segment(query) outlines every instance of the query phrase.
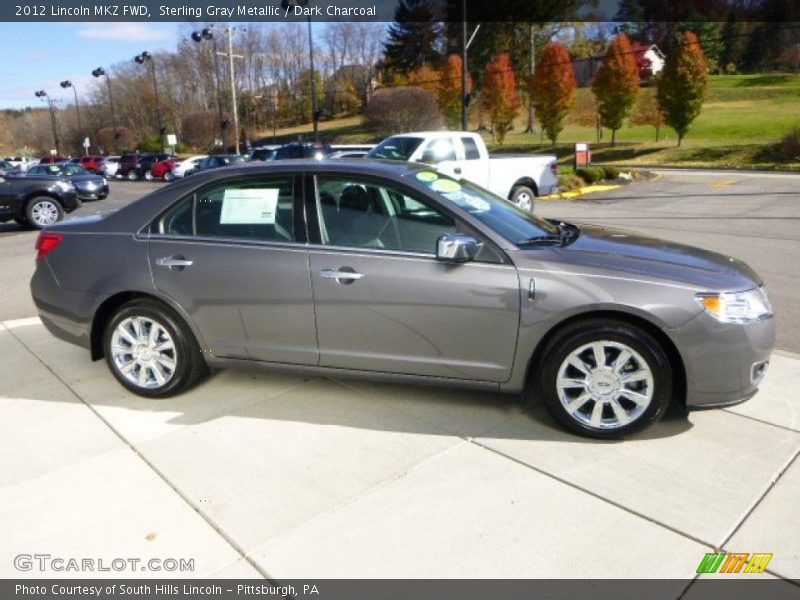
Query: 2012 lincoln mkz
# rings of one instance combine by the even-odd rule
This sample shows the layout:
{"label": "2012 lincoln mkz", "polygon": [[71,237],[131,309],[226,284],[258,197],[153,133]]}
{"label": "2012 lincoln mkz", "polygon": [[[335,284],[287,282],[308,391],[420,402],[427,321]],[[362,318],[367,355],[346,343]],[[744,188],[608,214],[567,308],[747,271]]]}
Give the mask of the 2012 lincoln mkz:
{"label": "2012 lincoln mkz", "polygon": [[622,436],[658,421],[671,401],[691,409],[727,406],[753,397],[767,367],[774,341],[774,318],[761,278],[743,262],[716,253],[604,227],[542,219],[466,181],[449,178],[426,165],[365,160],[322,161],[308,160],[226,167],[171,184],[107,216],[70,220],[47,228],[38,239],[37,267],[30,286],[43,323],[55,336],[87,348],[93,360],[105,359],[114,377],[128,390],[146,397],[163,397],[185,391],[211,369],[247,364],[310,370],[318,373],[435,382],[522,394],[527,401],[543,401],[559,422],[576,433],[598,437]]}

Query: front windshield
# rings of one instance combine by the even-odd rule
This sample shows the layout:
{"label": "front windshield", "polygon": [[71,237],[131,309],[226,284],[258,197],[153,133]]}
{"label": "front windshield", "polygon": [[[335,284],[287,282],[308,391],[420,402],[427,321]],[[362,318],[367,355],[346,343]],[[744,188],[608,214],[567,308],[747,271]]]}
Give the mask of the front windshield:
{"label": "front windshield", "polygon": [[65,166],[61,173],[66,176],[83,175],[88,173],[83,167],[75,165]]}
{"label": "front windshield", "polygon": [[367,153],[366,158],[407,161],[424,140],[422,137],[400,136],[395,136],[385,140]]}
{"label": "front windshield", "polygon": [[420,171],[411,175],[430,190],[468,212],[487,226],[512,243],[519,244],[524,241],[544,236],[556,236],[560,234],[557,226],[528,212],[480,187],[465,180],[458,181],[433,171]]}

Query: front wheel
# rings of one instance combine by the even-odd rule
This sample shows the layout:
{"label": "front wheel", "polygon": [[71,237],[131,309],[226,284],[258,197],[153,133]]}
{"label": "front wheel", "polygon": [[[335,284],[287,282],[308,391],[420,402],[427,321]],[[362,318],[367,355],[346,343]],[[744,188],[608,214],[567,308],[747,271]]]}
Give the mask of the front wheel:
{"label": "front wheel", "polygon": [[535,194],[533,190],[526,186],[516,186],[512,191],[510,201],[522,209],[529,212],[533,211]]}
{"label": "front wheel", "polygon": [[154,175],[152,171],[153,170],[146,170],[144,174],[144,179],[148,181],[152,181],[154,179]]}
{"label": "front wheel", "polygon": [[36,229],[41,229],[47,226],[52,225],[59,221],[63,218],[64,214],[63,208],[57,200],[49,197],[37,197],[29,201],[26,207],[25,216],[26,222]]}
{"label": "front wheel", "polygon": [[556,419],[573,432],[594,438],[618,438],[645,428],[660,419],[668,406],[672,391],[672,373],[669,360],[660,344],[647,332],[626,322],[609,319],[592,319],[570,325],[556,335],[544,351],[538,381],[539,392],[547,407]]}
{"label": "front wheel", "polygon": [[193,385],[206,371],[206,365],[197,343],[188,327],[171,311],[156,302],[148,300],[135,300],[122,306],[106,326],[104,333],[104,350],[106,361],[115,378],[127,389],[135,394],[147,397],[165,397],[181,393]]}
{"label": "front wheel", "polygon": [[167,171],[164,176],[164,180],[168,182],[174,181],[175,177],[175,176],[171,171]]}
{"label": "front wheel", "polygon": [[135,170],[131,169],[127,174],[127,179],[130,181],[134,181],[138,180],[139,177]]}

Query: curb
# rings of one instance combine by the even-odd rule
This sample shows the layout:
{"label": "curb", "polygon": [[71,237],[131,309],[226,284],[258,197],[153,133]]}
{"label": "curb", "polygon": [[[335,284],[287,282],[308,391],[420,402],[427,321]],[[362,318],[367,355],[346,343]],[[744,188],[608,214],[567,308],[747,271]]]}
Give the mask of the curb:
{"label": "curb", "polygon": [[606,185],[591,185],[582,187],[578,189],[540,197],[536,200],[548,200],[571,199],[588,194],[613,190],[622,187],[622,184],[610,184]]}

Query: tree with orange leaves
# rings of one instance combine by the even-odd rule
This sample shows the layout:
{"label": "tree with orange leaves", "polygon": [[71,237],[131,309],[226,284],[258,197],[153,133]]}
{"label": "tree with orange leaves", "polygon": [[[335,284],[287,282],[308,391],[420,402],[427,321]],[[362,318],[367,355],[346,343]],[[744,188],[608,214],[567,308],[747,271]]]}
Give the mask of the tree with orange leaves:
{"label": "tree with orange leaves", "polygon": [[409,73],[407,79],[407,85],[421,88],[435,96],[437,96],[440,85],[441,73],[429,64],[427,62],[417,69]]}
{"label": "tree with orange leaves", "polygon": [[577,84],[569,51],[562,42],[552,41],[545,45],[541,57],[529,82],[529,89],[535,110],[542,128],[548,139],[554,144],[564,126],[564,119],[574,103]]}
{"label": "tree with orange leaves", "polygon": [[[462,57],[457,54],[450,54],[447,59],[441,75],[437,96],[439,106],[449,128],[454,129],[459,129],[461,124],[461,116],[462,94],[461,85]],[[467,73],[467,94],[471,93],[473,84],[471,77]]]}
{"label": "tree with orange leaves", "polygon": [[484,74],[481,98],[481,102],[492,124],[494,135],[499,144],[503,144],[507,132],[511,130],[513,122],[521,107],[521,102],[517,88],[516,79],[513,71],[508,53],[500,53],[487,66]]}
{"label": "tree with orange leaves", "polygon": [[624,34],[620,34],[613,39],[608,48],[602,64],[596,75],[592,84],[592,89],[599,103],[599,112],[602,125],[612,130],[612,136],[611,145],[615,144],[615,133],[622,125],[624,120],[631,111],[639,91],[639,70],[632,46],[628,37]]}

